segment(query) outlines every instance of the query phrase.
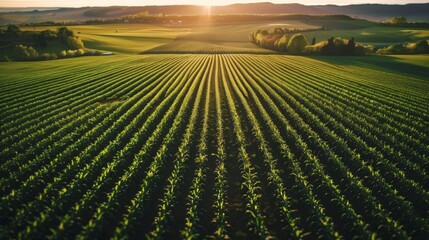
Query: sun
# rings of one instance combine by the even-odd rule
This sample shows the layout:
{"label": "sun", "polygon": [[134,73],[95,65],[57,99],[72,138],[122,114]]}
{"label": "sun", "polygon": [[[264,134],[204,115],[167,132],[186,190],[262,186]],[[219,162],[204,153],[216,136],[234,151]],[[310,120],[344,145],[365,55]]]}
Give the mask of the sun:
{"label": "sun", "polygon": [[211,15],[211,7],[213,7],[209,4],[203,5],[204,7],[204,14],[207,15]]}

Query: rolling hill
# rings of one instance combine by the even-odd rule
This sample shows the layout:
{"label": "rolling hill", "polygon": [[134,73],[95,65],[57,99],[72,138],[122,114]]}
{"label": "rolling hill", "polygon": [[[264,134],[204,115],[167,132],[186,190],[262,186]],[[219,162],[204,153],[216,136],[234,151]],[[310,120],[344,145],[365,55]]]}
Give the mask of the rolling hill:
{"label": "rolling hill", "polygon": [[[404,16],[413,21],[429,21],[429,3],[419,4],[394,5],[378,4],[366,4],[339,6],[335,5],[328,5],[310,6],[299,4],[276,4],[264,2],[262,3],[235,4],[224,6],[213,6],[210,10],[212,14],[346,14],[356,18],[361,18],[378,21],[382,21],[395,16]],[[160,13],[178,15],[192,15],[207,14],[207,9],[205,6],[189,5],[169,5],[167,6],[150,6],[132,7],[122,6],[100,7],[67,8],[49,9],[25,9],[11,8],[9,12],[7,8],[0,8],[0,24],[37,22],[52,21],[70,21],[96,19],[118,18],[124,15],[146,12],[150,14],[155,14]]]}

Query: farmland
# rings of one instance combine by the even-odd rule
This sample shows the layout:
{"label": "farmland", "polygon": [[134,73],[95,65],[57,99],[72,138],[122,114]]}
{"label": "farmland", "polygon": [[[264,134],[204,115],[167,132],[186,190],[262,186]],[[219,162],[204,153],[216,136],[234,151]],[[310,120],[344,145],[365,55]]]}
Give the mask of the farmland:
{"label": "farmland", "polygon": [[[357,42],[383,47],[387,45],[429,39],[429,29],[410,26],[394,27],[357,19],[341,20],[253,20],[226,22],[210,22],[211,17],[205,16],[202,24],[170,21],[162,24],[145,23],[82,25],[67,26],[84,41],[86,49],[113,52],[108,56],[86,56],[39,62],[0,62],[0,239],[272,239],[429,239],[429,55],[399,55],[329,56],[317,55],[295,56],[263,48],[250,42],[247,34],[256,29],[277,27],[307,29],[303,34],[309,39],[325,40],[330,37],[355,38]],[[64,50],[60,42],[36,49],[42,54]],[[22,26],[23,31],[57,30],[58,26]],[[0,57],[7,55],[14,46],[0,46]]]}
{"label": "farmland", "polygon": [[107,57],[89,57],[43,62],[21,63],[1,63],[0,68],[1,121],[0,186],[0,238],[40,239],[44,238],[117,239],[126,237],[164,239],[212,237],[221,238],[228,236],[234,239],[275,237],[280,238],[320,238],[324,239],[360,237],[366,239],[373,237],[425,239],[429,236],[429,175],[428,155],[429,85],[427,74],[428,56],[309,57],[277,55],[227,54],[190,54],[132,55],[124,54]]}

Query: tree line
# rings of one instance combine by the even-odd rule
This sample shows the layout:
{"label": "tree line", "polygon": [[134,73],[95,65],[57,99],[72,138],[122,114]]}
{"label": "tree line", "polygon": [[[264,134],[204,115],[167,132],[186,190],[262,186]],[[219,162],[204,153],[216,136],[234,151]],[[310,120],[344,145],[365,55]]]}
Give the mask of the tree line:
{"label": "tree line", "polygon": [[423,28],[427,28],[429,27],[429,23],[427,22],[409,22],[407,18],[403,16],[396,16],[384,22],[380,23],[380,24],[384,26],[401,27],[406,27]]}
{"label": "tree line", "polygon": [[429,52],[429,47],[428,40],[421,40],[417,42],[400,43],[391,45],[390,45],[386,47],[378,49],[376,53],[381,55],[382,54],[428,54]]}
{"label": "tree line", "polygon": [[[336,38],[332,37],[324,41],[316,42],[316,37],[313,37],[310,43],[302,32],[313,31],[316,29],[290,28],[271,28],[269,29],[260,29],[252,31],[249,35],[249,40],[254,43],[264,48],[270,49],[281,52],[298,55],[307,54],[332,55],[357,55],[372,52],[372,46],[366,46],[356,43],[354,38],[348,39]],[[318,30],[324,30],[324,28],[319,28]]]}
{"label": "tree line", "polygon": [[[89,51],[85,49],[84,44],[80,37],[72,30],[66,27],[59,27],[56,31],[50,30],[44,30],[39,32],[33,31],[22,31],[19,26],[11,24],[6,27],[7,28],[0,29],[0,45],[7,47],[10,49],[8,56],[4,55],[4,60],[8,61],[15,60],[19,60],[23,61],[28,60],[51,60],[59,58],[71,57],[87,55],[101,54],[101,52]],[[39,51],[49,51],[48,47],[58,43],[60,43],[65,49],[57,53],[39,53]]]}

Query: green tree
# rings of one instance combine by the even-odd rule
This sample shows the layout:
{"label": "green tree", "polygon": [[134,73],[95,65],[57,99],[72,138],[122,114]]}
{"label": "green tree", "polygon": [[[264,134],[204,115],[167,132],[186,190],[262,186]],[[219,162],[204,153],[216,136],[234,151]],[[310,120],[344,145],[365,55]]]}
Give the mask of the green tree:
{"label": "green tree", "polygon": [[59,41],[65,44],[67,44],[67,41],[69,37],[73,37],[75,36],[74,32],[66,27],[61,27],[57,29],[59,30],[58,31],[57,36]]}
{"label": "green tree", "polygon": [[268,34],[268,30],[264,29],[260,30],[257,34],[255,39],[257,44],[258,44],[263,47],[264,47],[266,43],[265,44],[266,40],[265,42],[266,37]]}
{"label": "green tree", "polygon": [[49,41],[58,39],[57,38],[57,33],[55,31],[47,30],[43,30],[45,31],[41,31],[40,34],[44,35],[44,37]]}
{"label": "green tree", "polygon": [[35,34],[34,37],[35,44],[40,47],[42,47],[42,48],[47,46],[48,44],[48,42],[45,35],[43,34]]}
{"label": "green tree", "polygon": [[345,54],[350,55],[354,54],[354,52],[356,44],[354,38],[352,37],[348,42],[345,49]]}
{"label": "green tree", "polygon": [[429,45],[427,40],[423,40],[419,41],[416,45],[416,49],[418,53],[429,53]]}
{"label": "green tree", "polygon": [[391,24],[406,24],[408,22],[406,17],[402,16],[396,16],[398,17],[394,17],[388,20],[387,22]]}
{"label": "green tree", "polygon": [[287,47],[291,36],[288,34],[284,34],[277,42],[277,43],[276,47],[278,51],[282,51],[283,52],[287,50]]}
{"label": "green tree", "polygon": [[407,49],[403,44],[399,43],[400,44],[391,45],[385,48],[381,49],[379,50],[381,51],[377,51],[377,53],[386,54],[402,54],[407,52]]}
{"label": "green tree", "polygon": [[287,51],[292,54],[301,54],[304,52],[306,44],[307,46],[308,44],[308,42],[306,38],[303,34],[294,34],[290,39],[287,46]]}
{"label": "green tree", "polygon": [[20,28],[19,27],[19,26],[13,24],[9,24],[7,27],[6,32],[7,36],[9,36],[11,38],[17,38],[21,32]]}
{"label": "green tree", "polygon": [[15,47],[16,49],[19,60],[29,60],[34,58],[38,56],[38,52],[32,47],[30,46],[18,45]]}
{"label": "green tree", "polygon": [[335,53],[336,46],[335,45],[334,41],[334,37],[332,37],[327,40],[327,44],[321,48],[321,54],[326,55],[334,55]]}
{"label": "green tree", "polygon": [[77,36],[69,36],[67,39],[67,46],[71,49],[76,50],[80,49],[84,49],[84,45],[80,38]]}
{"label": "green tree", "polygon": [[352,37],[348,42],[348,44],[347,44],[349,47],[354,48],[356,44],[355,43],[354,37]]}
{"label": "green tree", "polygon": [[282,28],[274,27],[275,28],[270,28],[268,31],[269,34],[274,34],[281,35],[283,34],[283,30]]}

